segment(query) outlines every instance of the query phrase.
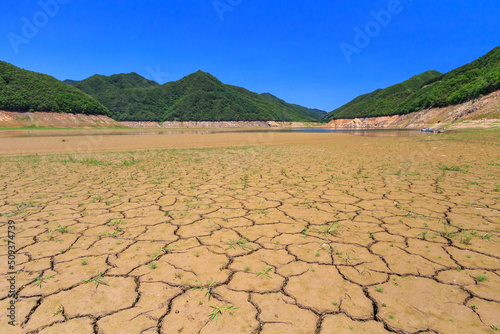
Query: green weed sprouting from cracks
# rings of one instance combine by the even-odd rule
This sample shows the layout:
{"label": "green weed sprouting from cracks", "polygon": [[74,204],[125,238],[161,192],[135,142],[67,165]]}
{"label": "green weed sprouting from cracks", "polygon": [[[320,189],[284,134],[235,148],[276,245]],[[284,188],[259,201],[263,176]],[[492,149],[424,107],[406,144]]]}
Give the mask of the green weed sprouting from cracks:
{"label": "green weed sprouting from cracks", "polygon": [[223,314],[222,313],[224,312],[222,311],[239,309],[239,307],[234,307],[233,304],[231,304],[226,307],[224,307],[224,308],[213,305],[209,306],[212,308],[212,312],[208,315],[209,317],[205,324],[206,324],[212,320],[215,319],[217,324],[218,320],[218,316]]}
{"label": "green weed sprouting from cracks", "polygon": [[201,290],[205,288],[207,289],[205,296],[206,298],[208,295],[208,300],[210,300],[211,296],[216,292],[220,295],[221,295],[220,291],[216,288],[215,283],[215,281],[211,281],[207,284],[205,285],[200,282],[202,281],[197,280],[194,282],[199,282],[199,284],[195,285],[190,285],[191,289],[197,289]]}
{"label": "green weed sprouting from cracks", "polygon": [[265,277],[265,278],[269,280],[271,277],[269,273],[273,268],[270,265],[267,269],[262,272],[258,272],[257,271],[256,276],[261,276],[261,275]]}
{"label": "green weed sprouting from cracks", "polygon": [[95,276],[87,280],[83,280],[81,281],[85,283],[94,282],[96,289],[97,289],[100,284],[106,285],[109,286],[109,285],[102,277],[104,274],[101,272],[97,272],[99,273]]}
{"label": "green weed sprouting from cracks", "polygon": [[226,249],[236,249],[237,246],[241,247],[244,251],[247,247],[249,249],[253,249],[253,247],[249,245],[246,244],[249,240],[245,238],[241,238],[237,239],[232,239],[229,241],[225,243],[229,245],[228,246]]}

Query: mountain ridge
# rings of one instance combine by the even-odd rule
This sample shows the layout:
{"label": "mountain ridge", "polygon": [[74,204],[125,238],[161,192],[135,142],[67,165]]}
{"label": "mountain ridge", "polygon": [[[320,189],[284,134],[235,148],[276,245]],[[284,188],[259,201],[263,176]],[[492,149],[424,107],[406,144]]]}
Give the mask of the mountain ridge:
{"label": "mountain ridge", "polygon": [[68,79],[62,82],[51,76],[22,69],[6,62],[0,61],[0,109],[15,111],[38,111],[68,113],[78,113],[92,115],[108,115],[119,121],[241,121],[328,122],[334,119],[402,115],[431,108],[435,108],[458,104],[473,100],[500,89],[500,47],[496,47],[483,56],[467,64],[443,74],[436,71],[426,71],[400,83],[359,96],[329,113],[289,103],[269,93],[258,94],[241,87],[222,83],[219,79],[209,73],[199,70],[176,81],[172,81],[161,85],[134,72],[117,74],[106,76],[97,74],[80,81]]}
{"label": "mountain ridge", "polygon": [[[222,83],[219,79],[207,72],[199,70],[176,81],[168,82],[162,85],[135,86],[110,87],[107,79],[97,76],[93,76],[79,82],[68,82],[92,96],[110,110],[111,117],[120,121],[155,121],[159,122],[168,121],[318,121],[324,115],[307,108],[290,104],[278,99],[279,103],[268,97],[252,92],[242,87]],[[107,83],[105,87],[101,86],[103,82]]]}
{"label": "mountain ridge", "polygon": [[379,88],[372,92],[361,95],[344,105],[326,115],[323,119],[326,122],[336,119],[346,118],[349,119],[361,117],[370,117],[387,116],[395,114],[391,112],[396,108],[407,98],[412,94],[421,88],[424,83],[429,81],[442,75],[442,73],[435,71],[426,71],[402,82],[383,89]]}
{"label": "mountain ridge", "polygon": [[[469,63],[443,74],[436,71],[428,71],[413,77],[401,83],[382,89],[378,89],[370,93],[361,95],[344,105],[328,113],[321,121],[328,122],[335,119],[352,119],[362,117],[368,117],[402,115],[427,109],[456,105],[473,100],[500,89],[500,47],[496,47],[481,57]],[[411,94],[405,93],[405,86],[411,82]],[[423,78],[426,73],[432,74],[426,75],[429,79],[422,81],[419,87],[414,86]]]}
{"label": "mountain ridge", "polygon": [[295,104],[292,104],[285,101],[268,92],[264,92],[266,93],[261,93],[260,95],[272,101],[274,101],[278,103],[295,109],[305,113],[310,113],[312,117],[320,117],[320,118],[324,117],[327,113],[328,112],[319,109],[313,108],[309,108]]}

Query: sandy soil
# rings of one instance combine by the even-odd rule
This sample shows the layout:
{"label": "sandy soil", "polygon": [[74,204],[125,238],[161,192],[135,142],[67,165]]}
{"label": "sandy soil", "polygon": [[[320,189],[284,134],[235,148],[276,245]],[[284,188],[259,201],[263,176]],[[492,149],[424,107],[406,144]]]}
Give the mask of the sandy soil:
{"label": "sandy soil", "polygon": [[[0,257],[7,264],[7,219],[16,222],[16,256],[17,328],[8,327],[5,312],[0,312],[0,333],[420,333],[491,333],[499,326],[500,302],[500,135],[499,131],[402,138],[361,137],[342,134],[277,134],[271,139],[215,135],[201,145],[248,145],[239,147],[222,147],[119,152],[79,153],[0,158],[0,233],[2,242]],[[143,137],[133,136],[114,143],[103,139],[95,149],[129,149],[144,148]],[[0,278],[0,306],[4,311],[9,304],[7,274]],[[176,145],[197,145],[194,137]]]}
{"label": "sandy soil", "polygon": [[[45,137],[6,137],[0,138],[0,155],[11,155],[45,153],[60,153],[104,151],[123,151],[157,149],[207,147],[260,145],[321,142],[328,141],[331,135],[322,133],[295,133],[291,135],[287,133],[272,132],[252,133],[234,133],[230,132],[214,133],[204,133],[202,129],[200,134],[139,135],[95,135],[101,130],[82,130],[82,136],[65,135]],[[51,134],[56,134],[62,130],[53,130]]]}

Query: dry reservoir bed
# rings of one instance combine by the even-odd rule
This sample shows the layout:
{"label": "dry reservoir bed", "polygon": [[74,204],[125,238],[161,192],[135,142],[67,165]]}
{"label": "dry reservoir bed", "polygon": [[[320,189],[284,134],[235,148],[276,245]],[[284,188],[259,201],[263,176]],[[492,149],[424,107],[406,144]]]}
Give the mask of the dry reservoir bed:
{"label": "dry reservoir bed", "polygon": [[[2,276],[0,282],[0,333],[389,333],[494,333],[500,325],[500,133],[496,131],[410,138],[371,138],[332,133],[307,144],[50,155],[0,158],[0,220]],[[15,222],[16,273],[8,275],[8,220]],[[16,295],[16,327],[8,326],[9,280],[14,275]]]}

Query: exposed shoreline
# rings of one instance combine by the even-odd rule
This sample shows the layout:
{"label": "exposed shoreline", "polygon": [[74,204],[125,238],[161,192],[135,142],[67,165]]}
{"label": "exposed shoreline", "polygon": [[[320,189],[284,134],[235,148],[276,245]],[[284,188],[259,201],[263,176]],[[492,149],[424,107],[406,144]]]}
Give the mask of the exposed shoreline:
{"label": "exposed shoreline", "polygon": [[321,124],[319,123],[295,122],[258,121],[182,121],[184,122],[177,121],[153,122],[139,121],[141,122],[119,122],[121,125],[132,128],[174,128],[178,129],[185,128],[237,128],[260,127],[303,127]]}
{"label": "exposed shoreline", "polygon": [[302,122],[250,121],[195,121],[179,122],[175,121],[159,122],[118,122],[106,116],[63,113],[35,112],[24,112],[0,111],[0,128],[26,128],[30,127],[63,128],[156,128],[236,128],[269,127],[274,128],[293,127],[291,128],[315,126],[338,129],[413,129],[422,128],[445,129],[483,128],[500,127],[500,90],[480,98],[458,105],[439,108],[432,108],[404,115],[400,115],[363,118],[333,120],[326,124]]}
{"label": "exposed shoreline", "polygon": [[12,128],[35,127],[60,128],[100,128],[123,127],[121,124],[106,116],[100,115],[91,115],[64,113],[38,112],[24,112],[6,111],[0,110],[0,128]]}
{"label": "exposed shoreline", "polygon": [[458,129],[480,127],[484,128],[493,127],[500,127],[500,91],[497,91],[478,99],[457,105],[438,108],[431,108],[417,112],[403,115],[386,116],[366,118],[344,119],[333,120],[324,126],[337,129],[382,129],[386,128],[413,129],[423,128],[444,129]]}
{"label": "exposed shoreline", "polygon": [[[307,144],[325,141],[332,137],[332,133],[300,133],[274,132],[258,133],[248,132],[238,133],[223,131],[217,133],[171,134],[167,136],[159,135],[122,135],[94,134],[100,130],[91,130],[88,135],[72,136],[61,134],[37,137],[1,137],[0,156],[10,156],[32,154],[50,154],[96,152],[153,150],[164,149],[175,149],[223,147],[257,146],[266,145],[301,144]],[[343,138],[350,135],[343,133],[336,133],[334,138]]]}

